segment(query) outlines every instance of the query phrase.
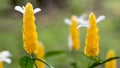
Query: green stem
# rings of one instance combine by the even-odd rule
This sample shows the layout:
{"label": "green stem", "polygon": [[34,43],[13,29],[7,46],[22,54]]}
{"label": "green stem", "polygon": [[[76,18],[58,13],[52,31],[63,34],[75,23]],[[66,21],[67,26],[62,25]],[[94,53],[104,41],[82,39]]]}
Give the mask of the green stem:
{"label": "green stem", "polygon": [[76,53],[77,55],[76,51],[72,51],[71,56],[73,58],[73,62],[71,64],[73,68],[77,68],[77,63],[75,57],[76,59]]}
{"label": "green stem", "polygon": [[92,61],[90,60],[88,64],[87,68],[91,68],[90,67]]}
{"label": "green stem", "polygon": [[78,63],[74,62],[70,64],[74,67],[72,68],[77,68],[77,64]]}
{"label": "green stem", "polygon": [[108,59],[107,59],[103,61],[93,63],[89,68],[93,68],[105,63],[111,61],[111,60],[120,59],[120,57],[113,57]]}
{"label": "green stem", "polygon": [[36,64],[34,60],[35,67],[38,68],[37,64]]}
{"label": "green stem", "polygon": [[34,58],[34,60],[39,60],[39,61],[44,63],[45,64],[50,68],[55,68],[53,66],[47,63],[47,62],[37,58]]}

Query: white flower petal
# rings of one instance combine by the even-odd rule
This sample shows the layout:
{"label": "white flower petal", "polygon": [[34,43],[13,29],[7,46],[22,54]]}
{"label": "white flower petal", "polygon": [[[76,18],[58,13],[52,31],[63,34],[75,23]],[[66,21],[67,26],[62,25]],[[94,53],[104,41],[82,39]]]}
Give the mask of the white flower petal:
{"label": "white flower petal", "polygon": [[9,64],[11,63],[11,59],[7,58],[3,61]]}
{"label": "white flower petal", "polygon": [[0,53],[0,61],[4,62],[2,61],[9,63],[12,61],[7,57],[10,57],[11,56],[9,52],[10,51],[4,51]]}
{"label": "white flower petal", "polygon": [[84,19],[87,15],[88,14],[84,14],[79,17],[77,18],[80,19],[84,20]]}
{"label": "white flower petal", "polygon": [[66,24],[71,25],[72,23],[70,19],[66,18],[65,17],[64,21]]}
{"label": "white flower petal", "polygon": [[81,23],[81,21],[87,21],[85,20],[86,14],[84,14],[79,17],[76,18],[78,19],[76,19],[78,23]]}
{"label": "white flower petal", "polygon": [[23,10],[25,10],[25,8],[26,7],[22,6]]}
{"label": "white flower petal", "polygon": [[77,29],[81,27],[85,27],[89,28],[90,26],[88,22],[89,21],[80,21],[79,26],[78,24]]}
{"label": "white flower petal", "polygon": [[41,9],[39,8],[35,8],[34,10],[34,14],[35,14],[41,11]]}
{"label": "white flower petal", "polygon": [[68,40],[69,50],[73,49],[72,48],[72,43],[73,45],[71,34],[69,34]]}
{"label": "white flower petal", "polygon": [[11,56],[9,52],[10,51],[3,51],[2,53],[1,51],[1,56],[4,57],[10,57]]}
{"label": "white flower petal", "polygon": [[16,10],[24,14],[24,9],[23,8],[19,6],[15,6],[15,10]]}
{"label": "white flower petal", "polygon": [[106,18],[104,17],[106,16],[102,15],[98,17],[96,22],[98,23]]}

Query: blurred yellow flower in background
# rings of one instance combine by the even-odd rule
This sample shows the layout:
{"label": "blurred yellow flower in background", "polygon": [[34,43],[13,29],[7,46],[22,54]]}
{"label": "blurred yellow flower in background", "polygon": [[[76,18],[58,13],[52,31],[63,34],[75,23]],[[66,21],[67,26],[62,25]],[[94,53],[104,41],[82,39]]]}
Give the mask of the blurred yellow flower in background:
{"label": "blurred yellow flower in background", "polygon": [[[39,43],[38,53],[36,55],[37,58],[43,60],[44,60],[44,58],[45,52],[44,47],[42,43]],[[36,63],[38,67],[39,68],[45,68],[45,64],[37,60],[36,59]]]}
{"label": "blurred yellow flower in background", "polygon": [[98,33],[99,29],[98,29],[95,16],[93,13],[90,13],[89,20],[90,27],[87,29],[86,42],[85,50],[84,51],[85,55],[90,56],[97,56],[99,53],[99,37]]}
{"label": "blurred yellow flower in background", "polygon": [[[106,63],[105,64],[105,68],[117,68],[116,65],[116,60],[112,60]],[[109,50],[106,56],[107,59],[114,57],[115,57],[115,52],[113,50]]]}
{"label": "blurred yellow flower in background", "polygon": [[79,30],[77,28],[78,24],[76,20],[76,17],[74,16],[73,15],[71,19],[72,21],[72,25],[70,27],[70,33],[69,40],[71,37],[72,42],[71,46],[71,50],[79,50],[80,46],[79,34]]}
{"label": "blurred yellow flower in background", "polygon": [[65,23],[69,24],[70,26],[70,31],[68,39],[69,49],[74,51],[75,50],[79,50],[80,48],[80,44],[79,33],[79,29],[77,29],[78,23],[76,18],[78,18],[76,16],[72,16],[71,19],[72,20],[66,19],[65,18]]}
{"label": "blurred yellow flower in background", "polygon": [[0,68],[3,68],[3,64],[0,60]]}

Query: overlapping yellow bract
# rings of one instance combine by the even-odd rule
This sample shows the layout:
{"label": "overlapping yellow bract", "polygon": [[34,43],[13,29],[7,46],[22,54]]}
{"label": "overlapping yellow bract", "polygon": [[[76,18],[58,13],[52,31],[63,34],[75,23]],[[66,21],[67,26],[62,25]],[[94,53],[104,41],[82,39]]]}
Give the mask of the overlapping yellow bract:
{"label": "overlapping yellow bract", "polygon": [[95,16],[92,12],[89,17],[89,22],[90,26],[87,30],[86,41],[85,45],[86,44],[84,51],[85,55],[95,57],[93,56],[97,56],[99,53],[99,37],[98,32],[99,30],[97,26],[97,25]]}
{"label": "overlapping yellow bract", "polygon": [[27,53],[31,55],[32,54],[36,54],[38,50],[38,35],[36,29],[35,21],[34,12],[32,5],[29,3],[28,2],[26,6],[25,6],[23,18],[23,35],[24,45],[24,49],[25,49]]}
{"label": "overlapping yellow bract", "polygon": [[[42,60],[44,60],[45,50],[44,51],[44,46],[41,44],[39,44],[38,53],[37,52],[36,57]],[[39,68],[45,68],[45,64],[37,60],[36,59],[36,63],[38,67]]]}
{"label": "overlapping yellow bract", "polygon": [[[105,68],[117,68],[116,65],[116,60],[111,60],[113,61],[110,61],[106,63],[105,64]],[[108,59],[112,57],[115,57],[115,54],[113,50],[109,50],[111,51],[108,51],[106,58]]]}
{"label": "overlapping yellow bract", "polygon": [[0,68],[3,68],[3,64],[0,60]]}
{"label": "overlapping yellow bract", "polygon": [[80,46],[79,34],[79,30],[77,28],[78,24],[76,20],[76,16],[72,16],[71,18],[72,22],[70,28],[70,33],[72,42],[71,49],[74,50],[79,50]]}

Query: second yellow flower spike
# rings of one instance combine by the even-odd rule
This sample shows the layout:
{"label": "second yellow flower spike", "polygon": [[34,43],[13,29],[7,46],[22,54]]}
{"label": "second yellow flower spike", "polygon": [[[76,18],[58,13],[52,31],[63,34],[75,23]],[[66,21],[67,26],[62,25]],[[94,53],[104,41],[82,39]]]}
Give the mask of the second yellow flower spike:
{"label": "second yellow flower spike", "polygon": [[95,16],[92,12],[89,17],[89,22],[90,26],[87,30],[86,41],[85,45],[86,44],[84,51],[85,55],[88,56],[92,56],[93,57],[98,55],[99,53],[99,39],[98,30],[99,30],[97,26],[97,25]]}

